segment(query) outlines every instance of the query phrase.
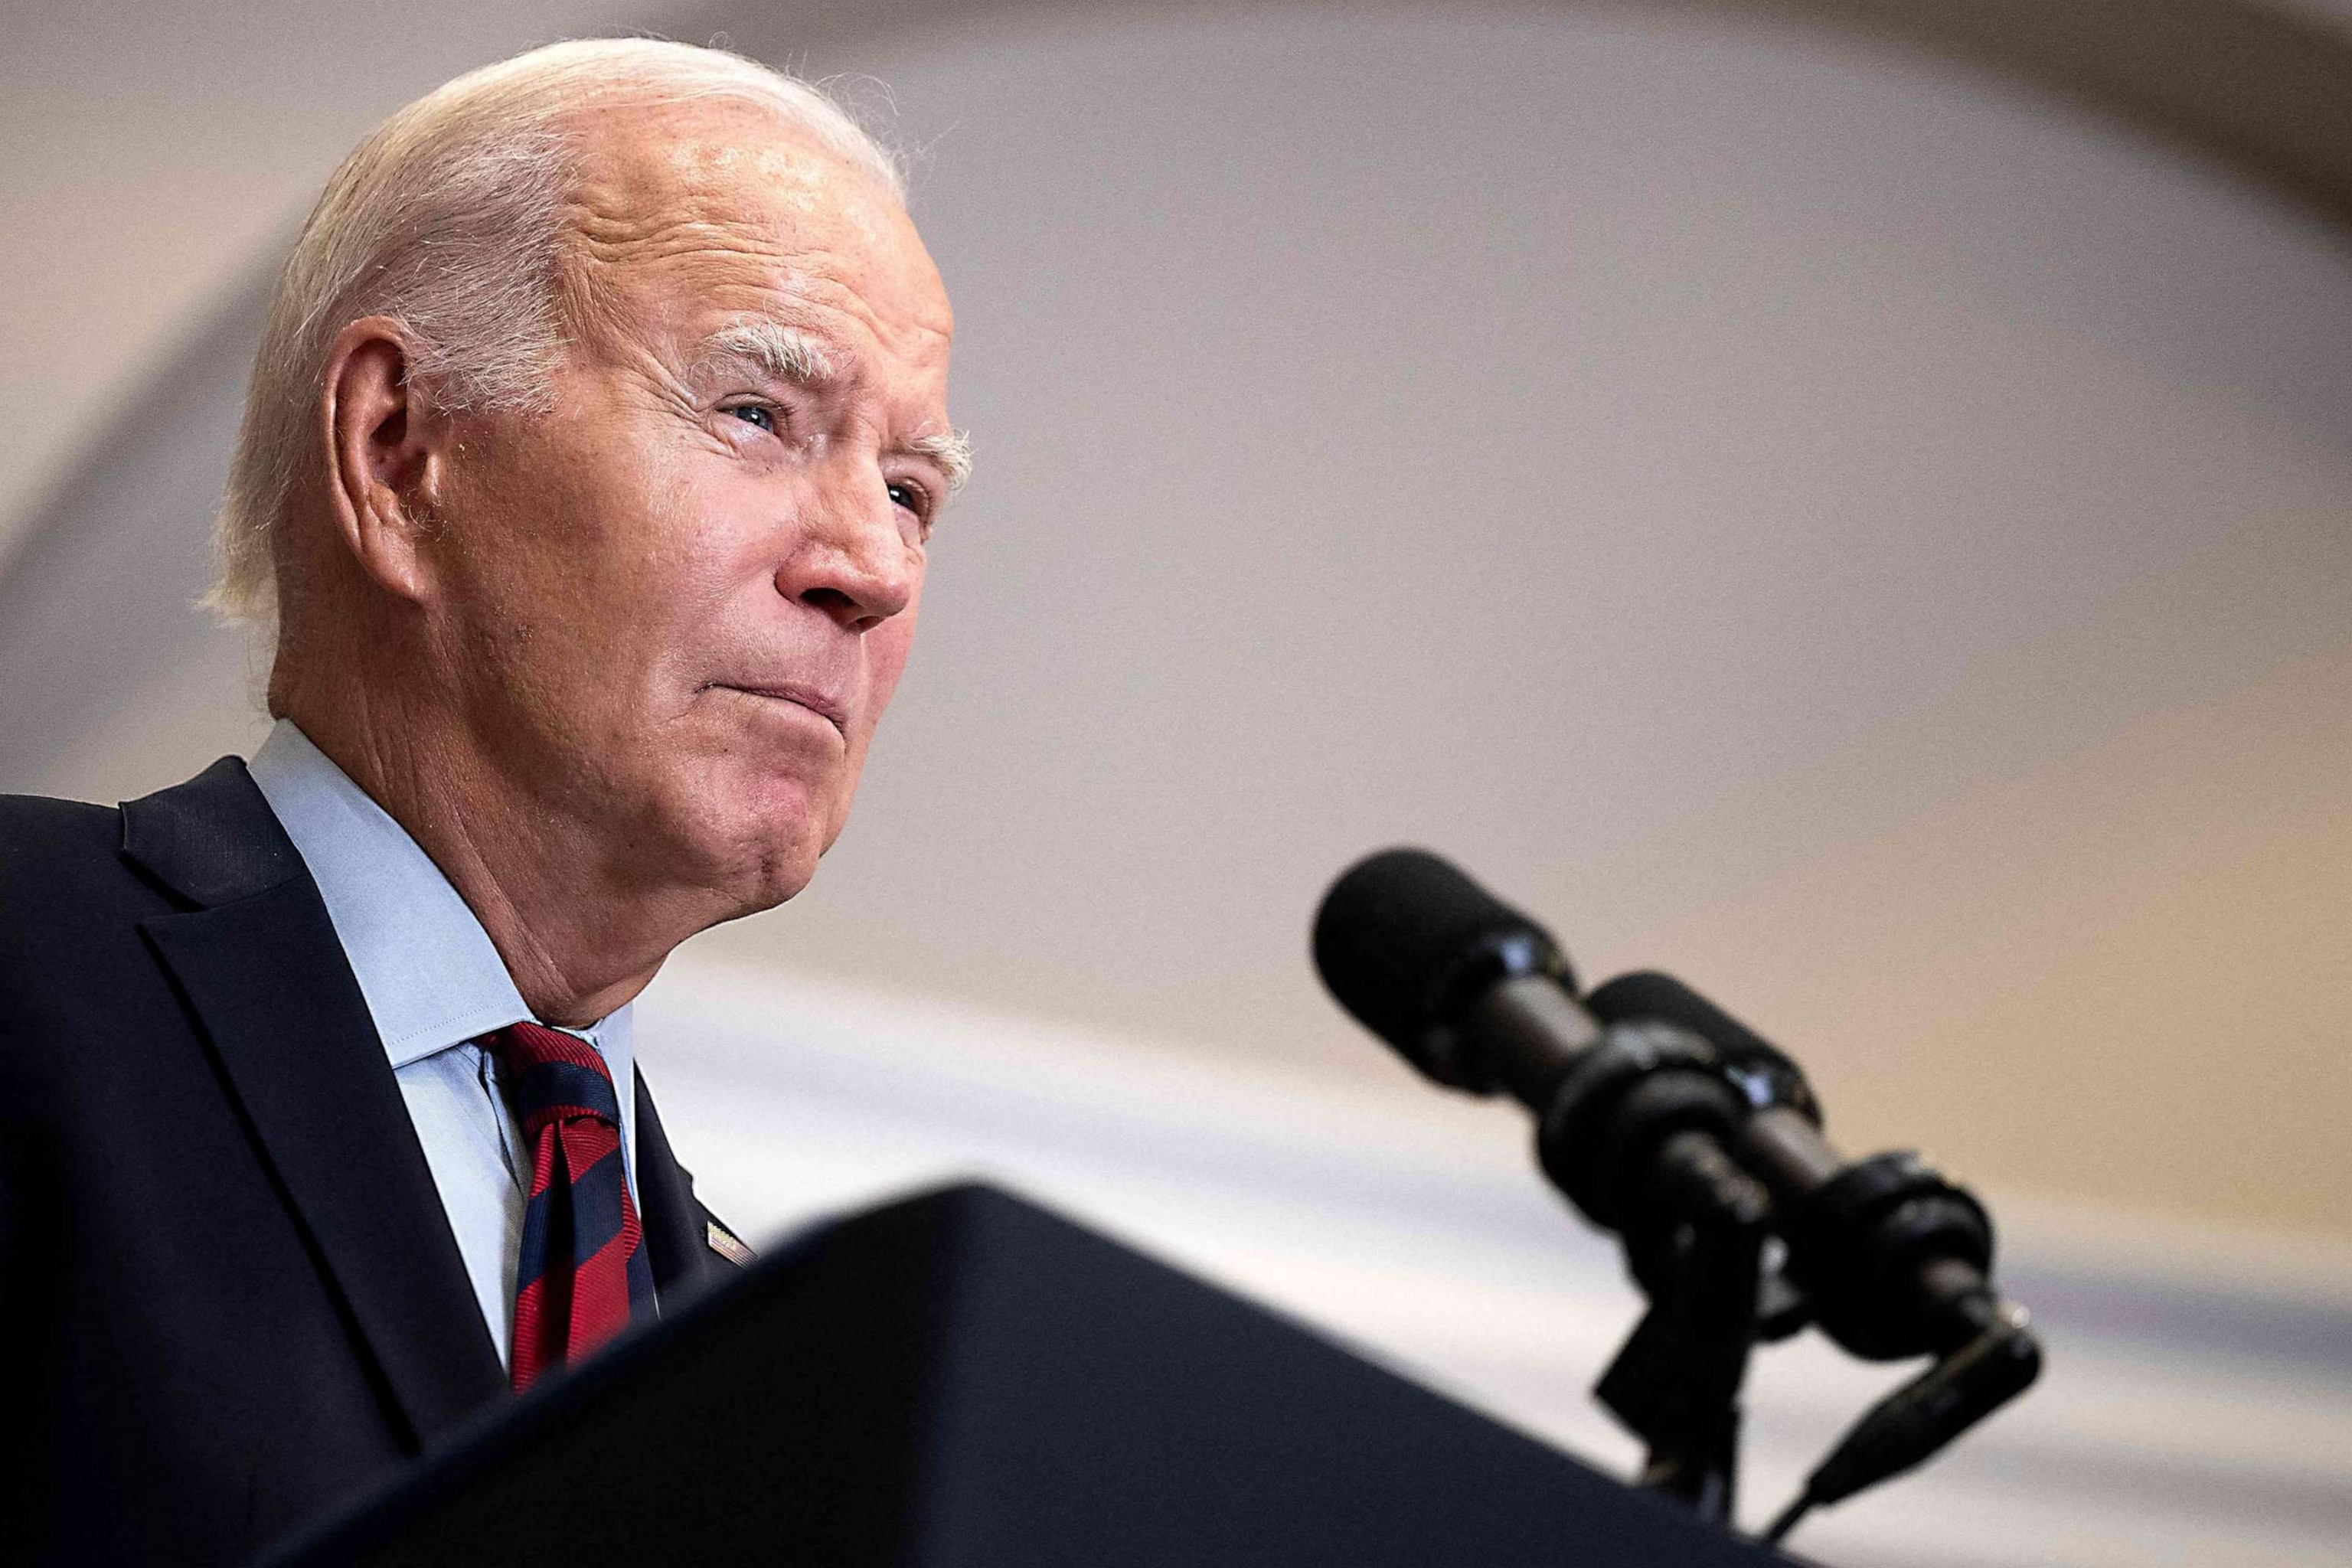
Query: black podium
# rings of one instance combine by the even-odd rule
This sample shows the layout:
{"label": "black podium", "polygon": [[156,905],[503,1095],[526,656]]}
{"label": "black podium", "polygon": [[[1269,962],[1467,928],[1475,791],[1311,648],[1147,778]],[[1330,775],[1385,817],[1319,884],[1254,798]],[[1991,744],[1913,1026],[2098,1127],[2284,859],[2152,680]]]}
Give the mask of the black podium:
{"label": "black podium", "polygon": [[959,1185],[828,1225],[476,1429],[391,1490],[272,1558],[275,1564],[786,1563],[906,1568],[1382,1568],[1649,1565],[1697,1568],[1781,1561],[1325,1342],[1307,1331],[998,1190]]}

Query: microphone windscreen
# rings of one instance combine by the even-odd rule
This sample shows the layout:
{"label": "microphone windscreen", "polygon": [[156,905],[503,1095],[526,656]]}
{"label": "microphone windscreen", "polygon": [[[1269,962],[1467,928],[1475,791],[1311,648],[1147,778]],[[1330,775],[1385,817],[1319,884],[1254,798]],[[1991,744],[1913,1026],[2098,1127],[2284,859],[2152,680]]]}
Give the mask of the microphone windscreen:
{"label": "microphone windscreen", "polygon": [[1342,875],[1323,899],[1313,930],[1313,959],[1325,984],[1344,1009],[1431,1076],[1444,1082],[1469,1087],[1443,1049],[1433,1049],[1432,1033],[1449,1029],[1490,984],[1511,974],[1543,973],[1574,989],[1567,962],[1547,931],[1500,901],[1448,862],[1422,849],[1396,848],[1372,854]]}

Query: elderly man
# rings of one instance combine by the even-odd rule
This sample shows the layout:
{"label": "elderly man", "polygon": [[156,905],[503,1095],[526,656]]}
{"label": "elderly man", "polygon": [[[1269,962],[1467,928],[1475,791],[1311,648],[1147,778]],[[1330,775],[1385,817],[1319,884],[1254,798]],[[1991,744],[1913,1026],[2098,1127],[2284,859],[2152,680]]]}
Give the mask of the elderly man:
{"label": "elderly man", "polygon": [[888,159],[815,91],[743,60],[676,45],[610,40],[549,47],[458,79],[393,117],[333,176],[285,270],[257,362],[222,527],[224,607],[276,622],[270,734],[257,752],[117,810],[21,797],[0,802],[0,1300],[9,1328],[0,1560],[231,1562],[373,1481],[480,1408],[582,1356],[744,1254],[691,1195],[633,1061],[628,1005],[688,935],[793,896],[843,826],[869,742],[908,658],[933,520],[967,465],[944,408],[951,316]]}

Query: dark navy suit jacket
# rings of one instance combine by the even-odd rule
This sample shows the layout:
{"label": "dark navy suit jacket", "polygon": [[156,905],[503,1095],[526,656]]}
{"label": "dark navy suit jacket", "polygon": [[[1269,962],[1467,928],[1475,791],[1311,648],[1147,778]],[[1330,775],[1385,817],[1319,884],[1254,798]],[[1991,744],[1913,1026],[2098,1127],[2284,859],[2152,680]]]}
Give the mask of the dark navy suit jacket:
{"label": "dark navy suit jacket", "polygon": [[[31,797],[0,797],[0,1562],[231,1563],[373,1485],[508,1395],[503,1373],[402,1096],[314,882],[239,761],[228,757],[189,782],[115,809]],[[727,1274],[688,1176],[673,1156],[639,1074],[636,1166],[646,1242],[658,1293],[670,1300]]]}

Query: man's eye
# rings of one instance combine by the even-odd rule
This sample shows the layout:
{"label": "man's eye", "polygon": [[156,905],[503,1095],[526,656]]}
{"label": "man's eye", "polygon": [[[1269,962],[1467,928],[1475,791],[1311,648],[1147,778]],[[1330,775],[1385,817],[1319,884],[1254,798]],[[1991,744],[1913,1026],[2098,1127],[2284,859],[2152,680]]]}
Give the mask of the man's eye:
{"label": "man's eye", "polygon": [[736,418],[772,434],[776,430],[775,412],[765,405],[752,404],[737,406],[727,411]]}
{"label": "man's eye", "polygon": [[894,504],[904,508],[928,522],[929,517],[929,498],[928,492],[919,486],[901,481],[892,481],[887,487],[887,492]]}

